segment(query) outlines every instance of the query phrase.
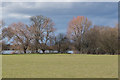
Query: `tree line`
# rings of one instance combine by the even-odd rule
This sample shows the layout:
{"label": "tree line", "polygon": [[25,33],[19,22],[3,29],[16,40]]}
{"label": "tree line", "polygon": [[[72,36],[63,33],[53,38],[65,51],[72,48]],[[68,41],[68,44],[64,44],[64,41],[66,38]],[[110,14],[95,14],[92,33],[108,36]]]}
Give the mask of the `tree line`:
{"label": "tree line", "polygon": [[74,53],[79,54],[112,54],[110,55],[118,54],[118,24],[112,27],[108,26],[107,26],[92,25],[92,23],[87,17],[81,16],[73,17],[73,19],[69,21],[68,27],[67,28],[67,32],[66,34],[60,33],[57,35],[55,35],[56,28],[55,30],[54,25],[55,25],[54,23],[51,19],[45,16],[39,15],[41,16],[32,16],[30,19],[31,22],[30,25],[20,22],[10,24],[8,27],[4,27],[4,21],[0,23],[3,27],[1,28],[2,30],[2,43],[1,41],[2,46],[2,50],[19,50],[24,52],[25,54],[29,49],[31,52],[32,53],[39,53],[39,50],[41,50],[44,54],[46,50],[49,50],[49,53],[53,53],[53,51],[57,51],[57,53],[66,53],[69,51],[74,51]]}

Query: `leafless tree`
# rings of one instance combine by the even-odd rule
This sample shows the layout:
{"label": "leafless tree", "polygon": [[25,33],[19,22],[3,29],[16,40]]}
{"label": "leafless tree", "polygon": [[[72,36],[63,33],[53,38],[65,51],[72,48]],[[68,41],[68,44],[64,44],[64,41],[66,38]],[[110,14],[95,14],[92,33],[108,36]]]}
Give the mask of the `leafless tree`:
{"label": "leafless tree", "polygon": [[23,22],[19,22],[17,23],[13,23],[7,27],[8,28],[3,29],[3,36],[7,37],[9,40],[13,40],[11,42],[12,45],[14,45],[14,50],[15,48],[18,49],[19,47],[19,50],[23,50],[25,54],[26,52],[26,51],[29,45],[32,38],[31,36],[30,29],[27,25],[22,23]]}
{"label": "leafless tree", "polygon": [[84,40],[84,36],[89,29],[92,23],[91,24],[91,20],[90,22],[86,17],[82,16],[77,16],[77,18],[74,17],[69,23],[68,30],[67,29],[67,34],[69,38],[70,39],[74,41],[74,46],[76,50],[81,51],[83,45],[82,44]]}
{"label": "leafless tree", "polygon": [[35,46],[34,47],[36,48],[36,52],[38,53],[38,49],[41,49],[43,52],[43,54],[48,47],[47,43],[49,42],[51,35],[53,35],[53,33],[55,30],[54,26],[53,28],[54,24],[51,19],[43,16],[34,16],[30,18],[32,22],[32,24],[31,29],[34,36],[34,42]]}

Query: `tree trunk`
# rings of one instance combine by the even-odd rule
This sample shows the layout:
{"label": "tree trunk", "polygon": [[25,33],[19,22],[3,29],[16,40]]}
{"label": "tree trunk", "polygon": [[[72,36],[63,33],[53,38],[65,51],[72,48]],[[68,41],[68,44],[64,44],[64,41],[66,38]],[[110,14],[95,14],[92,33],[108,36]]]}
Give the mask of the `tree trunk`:
{"label": "tree trunk", "polygon": [[45,55],[45,50],[43,50],[42,51]]}
{"label": "tree trunk", "polygon": [[24,54],[26,54],[26,49],[24,47]]}

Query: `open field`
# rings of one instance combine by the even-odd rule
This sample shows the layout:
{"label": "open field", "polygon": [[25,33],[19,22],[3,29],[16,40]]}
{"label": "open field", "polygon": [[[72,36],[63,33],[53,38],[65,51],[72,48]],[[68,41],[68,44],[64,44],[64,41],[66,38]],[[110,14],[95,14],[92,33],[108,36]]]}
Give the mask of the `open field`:
{"label": "open field", "polygon": [[28,54],[24,55],[24,54],[22,55],[3,55],[3,73],[2,71],[4,79],[5,78],[114,78],[118,77],[118,56],[116,55],[88,55],[70,54],[35,54]]}

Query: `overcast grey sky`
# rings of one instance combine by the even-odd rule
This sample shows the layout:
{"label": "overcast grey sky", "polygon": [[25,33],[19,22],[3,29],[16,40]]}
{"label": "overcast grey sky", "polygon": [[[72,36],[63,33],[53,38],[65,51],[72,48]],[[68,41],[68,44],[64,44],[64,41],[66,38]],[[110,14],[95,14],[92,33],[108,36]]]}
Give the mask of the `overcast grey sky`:
{"label": "overcast grey sky", "polygon": [[30,20],[29,19],[31,16],[40,15],[46,16],[52,19],[55,24],[55,26],[53,26],[57,29],[56,33],[65,33],[67,29],[69,21],[75,17],[80,16],[84,16],[88,18],[88,19],[92,21],[93,25],[95,24],[96,25],[113,26],[117,23],[118,17],[118,3],[116,2],[4,2],[2,8],[3,6],[3,19],[6,23],[6,25],[8,25],[14,22],[23,22],[27,24],[30,24]]}

